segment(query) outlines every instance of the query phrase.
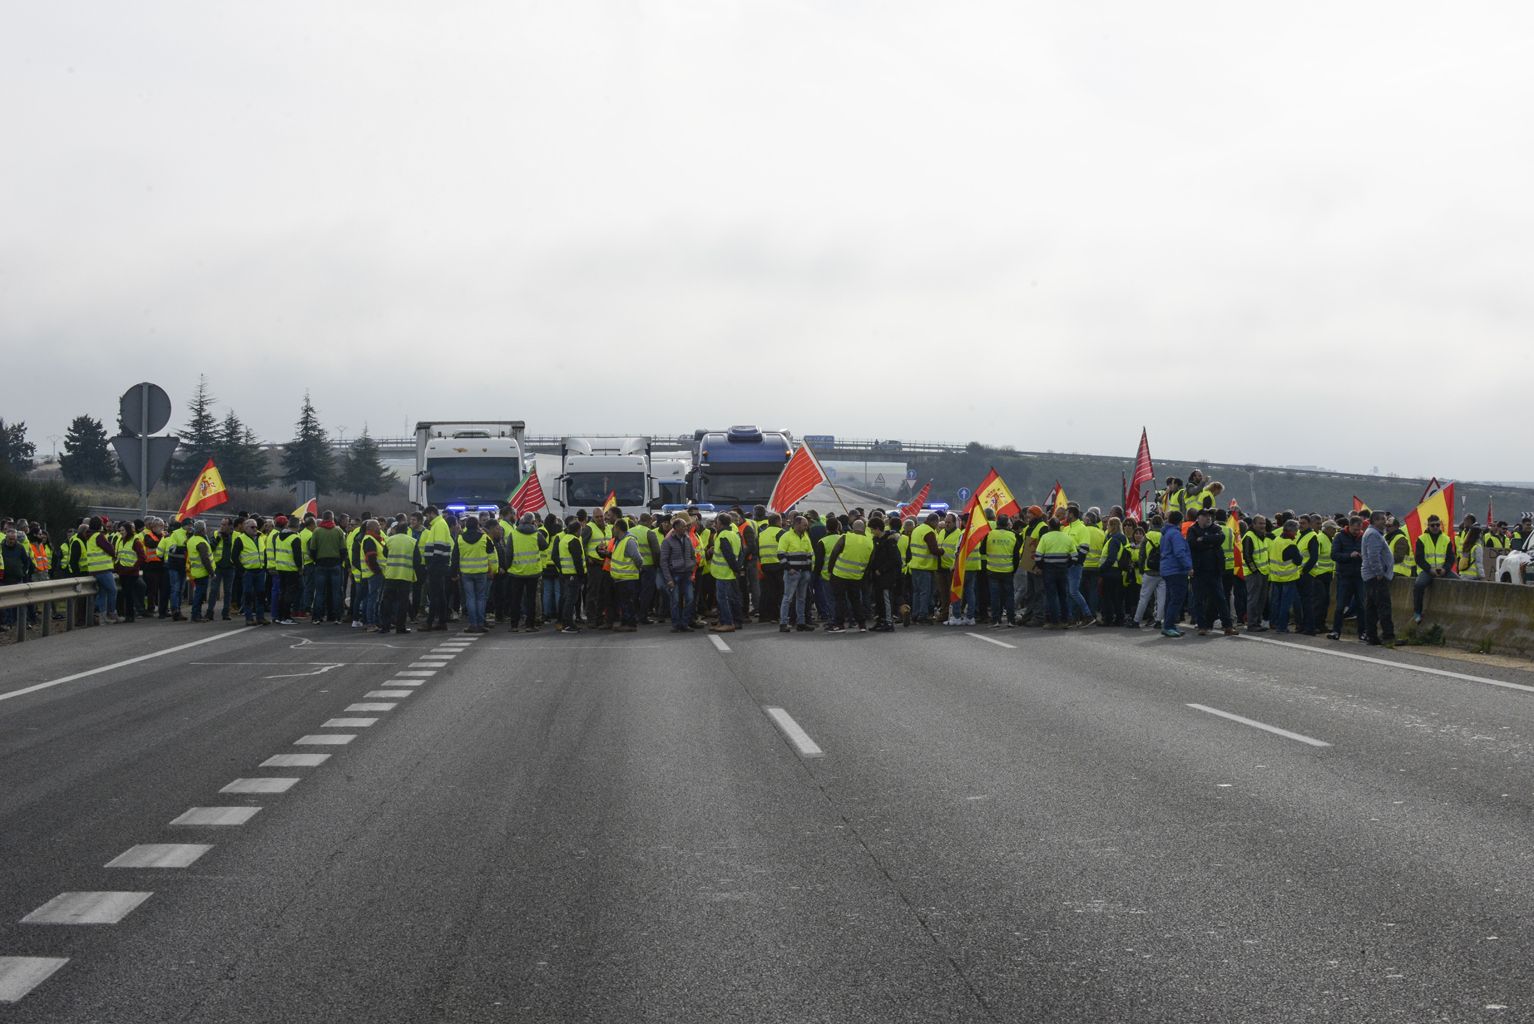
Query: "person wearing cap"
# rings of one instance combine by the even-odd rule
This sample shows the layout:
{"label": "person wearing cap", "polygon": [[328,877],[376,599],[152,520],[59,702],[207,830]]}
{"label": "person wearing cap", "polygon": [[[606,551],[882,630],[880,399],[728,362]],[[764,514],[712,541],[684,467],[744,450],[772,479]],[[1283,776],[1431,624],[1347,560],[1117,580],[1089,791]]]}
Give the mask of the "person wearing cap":
{"label": "person wearing cap", "polygon": [[532,512],[526,512],[519,517],[516,527],[507,537],[509,632],[519,632],[524,624],[527,632],[535,632],[539,629],[536,618],[536,601],[541,584],[542,554],[549,540],[540,533],[538,520]]}
{"label": "person wearing cap", "polygon": [[1194,616],[1199,636],[1207,635],[1218,617],[1226,636],[1233,636],[1236,632],[1229,602],[1226,598],[1223,583],[1225,530],[1215,523],[1213,509],[1200,507],[1195,514],[1195,524],[1188,532],[1186,538],[1192,555],[1194,595]]}
{"label": "person wearing cap", "polygon": [[[1425,597],[1434,580],[1456,576],[1457,542],[1444,531],[1440,516],[1429,516],[1425,530],[1414,545],[1414,555],[1418,572],[1413,584],[1413,621],[1418,624],[1422,622]],[[1470,532],[1467,526],[1466,535]]]}
{"label": "person wearing cap", "polygon": [[1291,612],[1296,611],[1298,606],[1297,590],[1304,562],[1297,539],[1298,523],[1294,518],[1285,519],[1280,535],[1269,541],[1268,572],[1271,610],[1271,623],[1274,633],[1288,633]]}

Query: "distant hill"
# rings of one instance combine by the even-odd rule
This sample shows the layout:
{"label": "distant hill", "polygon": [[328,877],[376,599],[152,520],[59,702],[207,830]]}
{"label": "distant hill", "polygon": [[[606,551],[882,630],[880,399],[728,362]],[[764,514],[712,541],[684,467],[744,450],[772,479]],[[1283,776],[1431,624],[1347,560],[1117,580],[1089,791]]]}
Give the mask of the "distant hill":
{"label": "distant hill", "polygon": [[[973,487],[993,465],[1024,504],[1042,503],[1058,479],[1070,499],[1086,506],[1108,507],[1120,503],[1121,481],[1133,471],[1133,459],[1109,456],[1023,452],[971,443],[962,453],[945,455],[909,455],[909,464],[917,470],[916,488],[930,478],[934,481],[933,499],[957,504],[959,487]],[[1247,511],[1273,512],[1286,509],[1329,513],[1350,510],[1355,493],[1372,507],[1404,514],[1415,506],[1429,481],[1399,477],[1349,474],[1321,471],[1168,459],[1155,462],[1159,485],[1168,476],[1184,477],[1195,466],[1225,485],[1225,499],[1233,498]],[[1484,520],[1490,497],[1497,518],[1513,521],[1534,509],[1534,487],[1460,481],[1455,488],[1461,515],[1466,511]],[[903,486],[895,494],[907,493]]]}

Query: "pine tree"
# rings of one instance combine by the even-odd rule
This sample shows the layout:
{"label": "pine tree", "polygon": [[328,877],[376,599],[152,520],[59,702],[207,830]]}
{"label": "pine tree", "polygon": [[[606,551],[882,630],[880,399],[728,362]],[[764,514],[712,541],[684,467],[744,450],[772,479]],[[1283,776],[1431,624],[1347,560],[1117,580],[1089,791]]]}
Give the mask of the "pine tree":
{"label": "pine tree", "polygon": [[172,463],[170,476],[176,483],[189,484],[200,472],[210,456],[223,468],[216,451],[220,438],[218,422],[213,415],[212,408],[215,399],[209,392],[206,376],[200,376],[198,386],[190,407],[190,416],[181,436],[176,459]]}
{"label": "pine tree", "polygon": [[396,480],[382,464],[377,443],[365,429],[351,444],[344,458],[343,467],[337,476],[339,489],[343,492],[352,494],[360,501],[387,492]]}
{"label": "pine tree", "polygon": [[333,462],[327,433],[321,425],[310,397],[306,391],[294,439],[285,445],[282,459],[284,483],[293,484],[301,480],[312,480],[320,494],[331,490],[334,476]]}
{"label": "pine tree", "polygon": [[267,456],[254,434],[239,418],[233,410],[229,410],[218,430],[217,439],[213,449],[213,456],[228,486],[237,490],[255,490],[265,487],[270,481]]}
{"label": "pine tree", "polygon": [[7,466],[18,473],[26,473],[32,469],[36,452],[36,445],[26,439],[26,422],[7,424],[4,419],[0,419],[0,465]]}
{"label": "pine tree", "polygon": [[104,483],[113,480],[117,462],[109,447],[107,434],[101,421],[87,415],[75,417],[67,431],[60,465],[64,478],[71,483]]}

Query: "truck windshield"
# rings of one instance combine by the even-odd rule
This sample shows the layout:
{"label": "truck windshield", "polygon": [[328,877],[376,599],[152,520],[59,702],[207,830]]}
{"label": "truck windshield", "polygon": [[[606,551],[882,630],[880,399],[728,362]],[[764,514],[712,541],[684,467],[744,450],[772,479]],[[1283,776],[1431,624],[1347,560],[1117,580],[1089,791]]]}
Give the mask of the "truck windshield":
{"label": "truck windshield", "polygon": [[780,472],[764,473],[706,473],[703,478],[699,500],[722,507],[739,504],[749,509],[754,505],[764,503],[770,498]]}
{"label": "truck windshield", "polygon": [[450,504],[499,504],[505,501],[522,478],[520,460],[514,457],[482,457],[478,458],[438,458],[428,460],[427,470],[430,475],[427,487],[428,501],[440,507]]}
{"label": "truck windshield", "polygon": [[645,474],[641,472],[577,472],[568,474],[566,478],[567,494],[566,504],[572,509],[583,507],[597,507],[602,505],[610,492],[614,493],[618,506],[626,508],[644,507],[648,500],[645,484]]}

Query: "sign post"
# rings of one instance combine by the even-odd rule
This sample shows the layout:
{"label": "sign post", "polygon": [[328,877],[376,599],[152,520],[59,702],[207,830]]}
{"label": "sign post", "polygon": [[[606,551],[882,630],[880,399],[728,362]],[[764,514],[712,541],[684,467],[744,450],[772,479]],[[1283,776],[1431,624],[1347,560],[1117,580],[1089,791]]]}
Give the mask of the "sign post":
{"label": "sign post", "polygon": [[164,428],[170,419],[171,405],[167,393],[156,384],[142,382],[129,389],[121,396],[119,422],[122,433],[111,441],[126,472],[139,489],[140,516],[148,516],[148,491],[164,472],[179,442],[175,436],[157,437],[152,435]]}

